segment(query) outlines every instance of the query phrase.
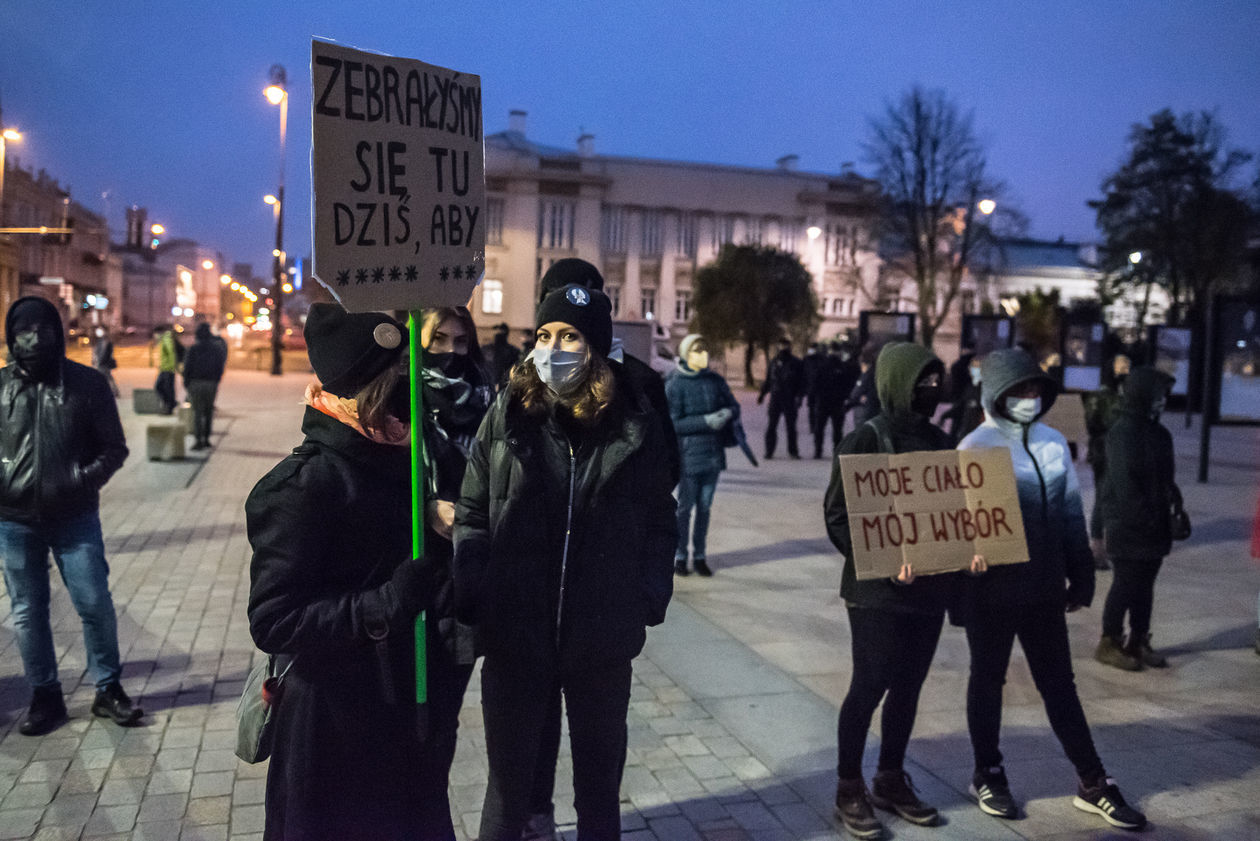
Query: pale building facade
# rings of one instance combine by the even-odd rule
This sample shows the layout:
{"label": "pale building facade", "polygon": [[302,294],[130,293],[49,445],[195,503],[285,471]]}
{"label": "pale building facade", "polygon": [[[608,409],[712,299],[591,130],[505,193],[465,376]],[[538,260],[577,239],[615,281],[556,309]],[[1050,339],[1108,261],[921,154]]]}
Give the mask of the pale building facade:
{"label": "pale building facade", "polygon": [[596,154],[593,136],[583,135],[572,150],[547,146],[526,139],[524,112],[512,112],[509,130],[486,137],[486,274],[470,305],[482,327],[504,321],[515,330],[532,328],[538,281],[551,264],[564,257],[580,257],[596,265],[604,276],[617,320],[651,320],[675,341],[688,331],[696,271],[713,260],[724,243],[771,245],[796,254],[811,273],[823,323],[819,333],[828,338],[856,325],[859,311],[874,306],[862,293],[875,288],[879,275],[879,256],[868,243],[878,185],[849,171],[827,174],[797,171],[795,155],[780,159],[773,168],[741,167]]}

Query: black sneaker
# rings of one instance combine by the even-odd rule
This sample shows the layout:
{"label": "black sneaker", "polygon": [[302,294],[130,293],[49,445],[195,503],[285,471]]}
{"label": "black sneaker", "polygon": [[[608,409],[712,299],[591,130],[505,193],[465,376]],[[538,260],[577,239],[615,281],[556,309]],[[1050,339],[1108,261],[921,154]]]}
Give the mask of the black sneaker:
{"label": "black sneaker", "polygon": [[1127,804],[1112,778],[1106,778],[1095,786],[1087,787],[1082,783],[1078,788],[1078,793],[1073,800],[1073,805],[1080,810],[1097,814],[1114,826],[1131,830],[1141,830],[1147,823],[1144,815]]}
{"label": "black sneaker", "polygon": [[842,780],[838,782],[835,804],[835,815],[843,824],[846,830],[854,837],[860,839],[873,839],[881,837],[883,833],[883,827],[875,815],[864,782],[859,779],[850,781]]}
{"label": "black sneaker", "polygon": [[693,565],[697,574],[703,577],[711,577],[713,573],[712,569],[708,566],[705,558],[699,557],[701,558],[693,558]]}
{"label": "black sneaker", "polygon": [[675,574],[682,576],[688,576],[690,573],[686,559],[676,559],[674,565]]}
{"label": "black sneaker", "polygon": [[27,736],[39,736],[53,731],[69,718],[60,685],[52,687],[36,687],[26,716],[19,724],[18,731]]}
{"label": "black sneaker", "polygon": [[90,711],[96,716],[111,719],[116,723],[125,727],[138,726],[143,715],[143,709],[133,706],[132,701],[116,680],[97,692]]}
{"label": "black sneaker", "polygon": [[1003,768],[998,766],[985,770],[976,770],[969,789],[970,794],[975,798],[980,809],[988,814],[1006,819],[1014,819],[1018,817],[1018,808],[1011,794]]}
{"label": "black sneaker", "polygon": [[935,826],[939,819],[938,810],[922,802],[917,796],[910,776],[903,770],[878,772],[871,783],[870,799],[874,806],[894,813],[912,823],[923,826]]}

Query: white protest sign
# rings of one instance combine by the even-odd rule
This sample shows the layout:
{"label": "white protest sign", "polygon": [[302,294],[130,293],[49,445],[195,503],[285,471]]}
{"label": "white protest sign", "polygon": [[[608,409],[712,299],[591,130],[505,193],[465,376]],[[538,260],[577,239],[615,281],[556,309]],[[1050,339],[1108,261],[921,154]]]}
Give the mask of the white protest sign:
{"label": "white protest sign", "polygon": [[984,555],[989,565],[1023,562],[1029,560],[1010,451],[1004,448],[839,456],[857,579],[896,576],[902,563],[911,563],[917,575],[966,568],[975,554]]}
{"label": "white protest sign", "polygon": [[480,77],[411,60],[369,53],[321,41],[312,41],[312,141],[314,274],[349,311],[405,309],[466,304],[485,269],[485,194]]}

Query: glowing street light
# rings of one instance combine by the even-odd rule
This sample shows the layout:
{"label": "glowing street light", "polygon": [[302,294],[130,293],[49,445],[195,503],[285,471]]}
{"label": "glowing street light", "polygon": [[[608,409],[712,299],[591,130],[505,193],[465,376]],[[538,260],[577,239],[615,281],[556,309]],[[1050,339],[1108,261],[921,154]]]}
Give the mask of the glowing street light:
{"label": "glowing street light", "polygon": [[812,225],[806,228],[807,237],[812,241],[817,239],[822,233],[822,228],[816,225]]}
{"label": "glowing street light", "polygon": [[[0,132],[0,216],[2,216],[4,187],[5,155],[6,146],[9,141],[17,142],[22,140],[22,134],[17,130],[13,128],[3,128]],[[0,217],[0,225],[3,225],[3,219]]]}
{"label": "glowing street light", "polygon": [[1128,256],[1129,262],[1135,266],[1141,262],[1143,256],[1141,251],[1132,251]]}
{"label": "glowing street light", "polygon": [[273,206],[279,204],[278,200],[275,196],[271,194],[267,194],[263,199],[266,204]]}
{"label": "glowing street light", "polygon": [[220,283],[225,286],[231,283],[232,279],[230,275],[226,274],[220,274]]}
{"label": "glowing street light", "polygon": [[987,216],[991,215],[996,209],[996,203],[994,200],[985,198],[979,201],[977,206],[981,213]]}
{"label": "glowing street light", "polygon": [[[284,269],[283,244],[284,161],[287,126],[287,115],[288,101],[286,72],[282,65],[276,64],[269,69],[270,81],[264,92],[269,103],[280,107],[280,147],[278,188],[274,198],[276,234],[276,242],[273,254],[273,286],[281,286]],[[282,359],[283,341],[281,331],[283,298],[277,298],[271,335],[272,355],[271,375],[282,374]]]}
{"label": "glowing street light", "polygon": [[204,259],[201,265],[203,269],[208,271],[214,269],[215,265],[213,261],[209,259]]}

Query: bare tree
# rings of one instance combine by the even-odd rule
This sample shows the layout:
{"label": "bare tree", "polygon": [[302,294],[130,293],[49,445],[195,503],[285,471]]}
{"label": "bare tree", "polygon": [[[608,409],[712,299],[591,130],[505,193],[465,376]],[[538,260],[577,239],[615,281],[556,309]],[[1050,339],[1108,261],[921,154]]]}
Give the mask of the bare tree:
{"label": "bare tree", "polygon": [[943,91],[913,87],[894,102],[888,103],[880,116],[869,121],[869,135],[864,150],[884,193],[881,231],[887,263],[915,283],[922,342],[930,348],[938,328],[944,322],[979,246],[990,240],[987,217],[977,209],[979,200],[993,197],[998,185],[985,181],[985,153],[973,131],[971,114],[963,112]]}

